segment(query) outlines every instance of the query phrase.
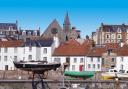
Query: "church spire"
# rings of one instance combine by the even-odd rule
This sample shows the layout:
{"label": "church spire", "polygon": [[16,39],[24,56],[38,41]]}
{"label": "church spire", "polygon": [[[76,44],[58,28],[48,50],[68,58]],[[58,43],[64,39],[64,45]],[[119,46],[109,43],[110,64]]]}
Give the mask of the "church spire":
{"label": "church spire", "polygon": [[68,11],[65,17],[64,24],[66,25],[70,25],[69,16],[68,15]]}
{"label": "church spire", "polygon": [[70,29],[70,22],[68,14],[68,11],[67,13],[64,20],[63,29],[65,31],[69,31]]}

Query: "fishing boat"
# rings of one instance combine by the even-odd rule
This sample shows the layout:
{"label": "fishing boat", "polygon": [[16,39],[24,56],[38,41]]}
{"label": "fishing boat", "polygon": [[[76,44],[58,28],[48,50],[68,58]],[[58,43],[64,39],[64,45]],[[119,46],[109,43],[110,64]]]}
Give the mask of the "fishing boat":
{"label": "fishing boat", "polygon": [[59,63],[48,63],[45,61],[21,61],[19,62],[13,62],[15,67],[22,70],[35,72],[38,73],[42,73],[44,71],[53,70],[51,69],[57,70],[55,69],[61,66],[61,64]]}

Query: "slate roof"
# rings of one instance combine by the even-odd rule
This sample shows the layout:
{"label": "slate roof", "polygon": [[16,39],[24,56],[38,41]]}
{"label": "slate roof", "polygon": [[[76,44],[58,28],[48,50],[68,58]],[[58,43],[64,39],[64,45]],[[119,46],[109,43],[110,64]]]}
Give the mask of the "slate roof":
{"label": "slate roof", "polygon": [[5,30],[9,30],[10,26],[12,29],[13,30],[18,30],[17,24],[15,23],[0,23],[0,29]]}
{"label": "slate roof", "polygon": [[39,40],[26,40],[26,43],[25,41],[23,47],[27,46],[25,47],[29,46],[28,47],[30,46],[41,47],[49,47],[53,44],[53,40],[51,39],[43,39]]}
{"label": "slate roof", "polygon": [[103,31],[106,32],[117,32],[118,29],[121,29],[122,32],[126,32],[128,28],[128,25],[123,24],[121,25],[102,25],[101,29],[102,27],[103,29]]}

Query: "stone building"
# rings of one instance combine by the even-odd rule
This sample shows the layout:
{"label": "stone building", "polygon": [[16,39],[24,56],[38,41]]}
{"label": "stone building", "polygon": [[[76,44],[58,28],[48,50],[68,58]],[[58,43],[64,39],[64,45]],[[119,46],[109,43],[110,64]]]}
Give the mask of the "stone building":
{"label": "stone building", "polygon": [[54,36],[58,36],[58,37],[61,43],[62,42],[66,41],[70,39],[75,39],[80,38],[80,32],[78,29],[77,31],[75,27],[71,27],[70,21],[69,18],[68,13],[67,13],[64,20],[63,29],[62,28],[56,19],[53,20],[53,21],[47,28],[41,36],[43,38],[53,38]]}
{"label": "stone building", "polygon": [[102,45],[100,44],[111,43],[118,43],[123,42],[127,44],[128,44],[128,25],[123,24],[121,25],[107,25],[102,23],[100,27],[99,26],[99,30],[98,28],[97,31],[92,33],[92,39],[96,42],[94,43],[99,44]]}

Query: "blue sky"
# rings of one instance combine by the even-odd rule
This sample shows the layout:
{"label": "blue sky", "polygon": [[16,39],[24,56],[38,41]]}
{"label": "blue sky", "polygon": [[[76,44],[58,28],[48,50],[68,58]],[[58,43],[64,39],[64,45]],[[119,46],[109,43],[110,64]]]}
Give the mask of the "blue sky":
{"label": "blue sky", "polygon": [[81,30],[81,34],[83,38],[84,37],[91,34],[91,32],[96,31],[96,29],[100,26],[102,22],[105,24],[121,24],[123,23],[128,24],[128,1],[126,0],[0,0],[0,21],[1,23],[6,22],[14,22],[17,20],[18,20],[19,26],[24,29],[36,29],[40,27],[42,32],[47,28],[48,24],[50,24],[52,20],[56,18],[60,24],[62,26],[66,12],[68,11],[70,18],[71,25],[74,26],[79,30]]}

